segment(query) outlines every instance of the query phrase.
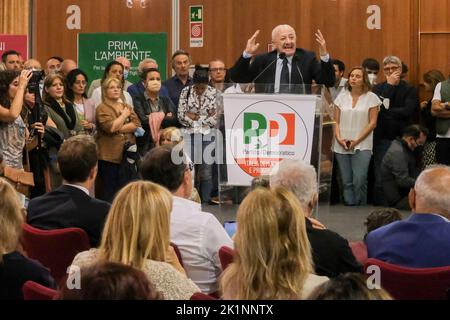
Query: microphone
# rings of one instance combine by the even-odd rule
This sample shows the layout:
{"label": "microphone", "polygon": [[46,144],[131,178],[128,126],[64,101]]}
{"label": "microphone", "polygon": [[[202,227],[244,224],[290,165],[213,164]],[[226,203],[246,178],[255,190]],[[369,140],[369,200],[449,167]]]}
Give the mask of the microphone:
{"label": "microphone", "polygon": [[301,72],[297,62],[298,62],[297,60],[297,56],[295,53],[294,58],[296,62],[295,64],[298,72],[299,72],[301,79],[302,83],[302,87],[303,91],[302,94],[305,94],[305,84],[302,73]]}
{"label": "microphone", "polygon": [[283,60],[286,56],[286,54],[282,52],[278,55],[277,59],[274,60],[266,66],[267,67],[263,69],[253,80],[254,83],[269,67],[271,67],[278,59],[278,58]]}

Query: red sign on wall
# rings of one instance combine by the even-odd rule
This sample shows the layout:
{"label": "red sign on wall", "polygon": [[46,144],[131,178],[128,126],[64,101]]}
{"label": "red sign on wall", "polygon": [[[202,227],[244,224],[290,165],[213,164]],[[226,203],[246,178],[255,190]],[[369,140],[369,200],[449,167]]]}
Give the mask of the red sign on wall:
{"label": "red sign on wall", "polygon": [[28,59],[28,36],[26,35],[1,35],[0,33],[0,56],[4,52],[10,50],[14,50],[20,53],[23,58],[24,61]]}

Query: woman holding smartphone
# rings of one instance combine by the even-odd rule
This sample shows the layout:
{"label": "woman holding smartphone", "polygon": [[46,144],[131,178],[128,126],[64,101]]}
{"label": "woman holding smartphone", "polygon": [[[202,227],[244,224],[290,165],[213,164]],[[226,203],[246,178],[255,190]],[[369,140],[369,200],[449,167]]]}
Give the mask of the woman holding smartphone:
{"label": "woman holding smartphone", "polygon": [[344,187],[343,197],[345,205],[365,205],[367,202],[367,177],[370,160],[372,155],[373,137],[373,131],[376,126],[378,113],[381,102],[377,96],[370,91],[370,84],[367,73],[363,67],[354,67],[350,71],[346,88],[339,94],[334,103],[336,105],[335,112],[335,140],[333,145],[333,149],[339,166]]}

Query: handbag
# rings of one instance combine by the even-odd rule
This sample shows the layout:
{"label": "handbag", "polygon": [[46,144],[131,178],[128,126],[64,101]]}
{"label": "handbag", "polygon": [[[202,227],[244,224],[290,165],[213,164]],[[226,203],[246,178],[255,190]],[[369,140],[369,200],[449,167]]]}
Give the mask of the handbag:
{"label": "handbag", "polygon": [[30,187],[34,187],[34,180],[33,173],[25,171],[22,169],[18,169],[6,166],[4,170],[4,177],[10,181],[17,191],[27,196],[29,195],[29,191]]}
{"label": "handbag", "polygon": [[56,148],[58,151],[64,140],[64,136],[63,133],[59,130],[53,127],[49,126],[45,126],[45,132],[43,138],[43,139],[49,148],[52,147]]}

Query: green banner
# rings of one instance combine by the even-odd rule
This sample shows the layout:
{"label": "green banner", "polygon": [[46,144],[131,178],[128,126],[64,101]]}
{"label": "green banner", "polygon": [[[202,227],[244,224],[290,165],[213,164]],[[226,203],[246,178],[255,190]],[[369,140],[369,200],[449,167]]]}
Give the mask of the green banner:
{"label": "green banner", "polygon": [[153,34],[147,33],[93,33],[89,34],[78,34],[78,65],[88,76],[89,82],[102,77],[106,65],[120,56],[126,57],[131,63],[131,69],[127,80],[133,83],[138,81],[137,68],[140,61],[146,58],[151,58],[156,59],[161,75],[163,81],[166,76],[167,33],[157,33]]}

